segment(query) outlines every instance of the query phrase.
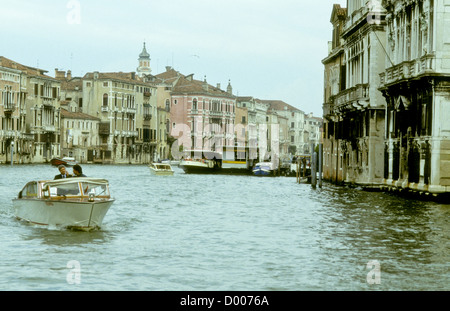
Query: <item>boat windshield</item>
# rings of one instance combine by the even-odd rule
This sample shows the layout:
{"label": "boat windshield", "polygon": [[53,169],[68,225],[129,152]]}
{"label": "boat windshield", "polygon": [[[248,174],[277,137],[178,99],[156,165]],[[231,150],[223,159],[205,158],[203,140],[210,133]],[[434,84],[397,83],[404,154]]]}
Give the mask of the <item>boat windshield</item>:
{"label": "boat windshield", "polygon": [[51,197],[60,196],[80,196],[81,194],[78,183],[68,183],[64,184],[50,185],[48,189]]}
{"label": "boat windshield", "polygon": [[170,166],[169,165],[161,164],[157,164],[156,167],[157,169],[164,170],[170,170]]}
{"label": "boat windshield", "polygon": [[81,185],[85,196],[91,194],[89,193],[93,193],[95,197],[96,196],[109,196],[109,190],[106,184],[102,184],[90,182],[82,182]]}
{"label": "boat windshield", "polygon": [[82,181],[78,182],[74,182],[52,183],[48,183],[48,188],[44,189],[45,193],[48,189],[48,193],[51,197],[62,196],[89,196],[89,194],[93,194],[95,196],[109,196],[109,189],[106,183],[101,183],[93,181]]}

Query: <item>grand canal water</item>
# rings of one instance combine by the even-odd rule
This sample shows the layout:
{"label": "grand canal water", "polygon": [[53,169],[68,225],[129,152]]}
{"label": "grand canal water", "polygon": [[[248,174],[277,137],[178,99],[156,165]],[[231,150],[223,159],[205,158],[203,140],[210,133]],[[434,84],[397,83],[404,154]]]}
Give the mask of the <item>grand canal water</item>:
{"label": "grand canal water", "polygon": [[[84,171],[88,176],[107,178],[116,201],[106,216],[101,230],[93,232],[80,232],[51,228],[42,228],[15,220],[11,200],[28,180],[53,178],[58,170],[48,165],[2,165],[0,169],[0,290],[70,290],[226,291],[233,290],[272,291],[337,290],[450,290],[449,273],[450,205],[404,199],[387,194],[366,192],[325,184],[323,188],[314,190],[308,185],[299,185],[290,177],[260,178],[251,176],[189,175],[176,167],[176,175],[169,177],[152,176],[146,166],[117,166],[83,165]],[[74,278],[74,267],[79,267],[78,278]]]}

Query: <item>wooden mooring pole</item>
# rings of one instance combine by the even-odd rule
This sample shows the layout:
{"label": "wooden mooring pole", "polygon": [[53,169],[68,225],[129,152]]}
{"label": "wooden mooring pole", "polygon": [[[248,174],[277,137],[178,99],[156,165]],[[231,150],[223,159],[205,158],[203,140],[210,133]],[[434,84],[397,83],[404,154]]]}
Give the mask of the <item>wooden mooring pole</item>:
{"label": "wooden mooring pole", "polygon": [[316,188],[316,176],[317,158],[317,154],[314,150],[314,143],[312,143],[311,146],[311,186],[314,188]]}
{"label": "wooden mooring pole", "polygon": [[319,145],[319,164],[318,162],[319,170],[319,174],[318,176],[319,180],[318,184],[321,189],[322,187],[322,178],[323,160],[323,145],[321,142]]}

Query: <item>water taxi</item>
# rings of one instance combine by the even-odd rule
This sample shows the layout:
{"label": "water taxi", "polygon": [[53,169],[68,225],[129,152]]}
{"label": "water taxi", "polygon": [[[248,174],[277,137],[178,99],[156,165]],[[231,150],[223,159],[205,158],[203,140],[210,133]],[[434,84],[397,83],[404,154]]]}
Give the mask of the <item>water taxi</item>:
{"label": "water taxi", "polygon": [[194,159],[189,158],[185,159],[182,159],[180,162],[179,167],[182,168],[185,173],[190,174],[210,174],[219,172],[220,168],[218,164],[215,160],[203,159]]}
{"label": "water taxi", "polygon": [[215,174],[220,172],[221,166],[221,155],[220,153],[208,150],[188,150],[184,152],[183,158],[180,160],[179,167],[187,174]]}
{"label": "water taxi", "polygon": [[34,224],[52,227],[75,229],[83,230],[87,231],[100,228],[107,212],[115,200],[110,195],[108,180],[93,178],[81,177],[79,178],[70,178],[55,180],[31,181],[26,184],[13,201],[14,214],[17,218]]}
{"label": "water taxi", "polygon": [[163,176],[173,175],[174,173],[174,172],[170,164],[164,163],[151,163],[150,165],[149,163],[149,168],[152,174],[155,175],[165,175]]}

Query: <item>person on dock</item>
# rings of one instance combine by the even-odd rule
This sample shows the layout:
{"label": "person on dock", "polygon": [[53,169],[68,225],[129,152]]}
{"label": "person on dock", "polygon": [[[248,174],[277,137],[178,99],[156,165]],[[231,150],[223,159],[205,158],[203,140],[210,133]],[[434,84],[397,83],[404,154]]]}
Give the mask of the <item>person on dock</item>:
{"label": "person on dock", "polygon": [[64,165],[60,165],[59,164],[58,169],[60,172],[61,173],[57,175],[53,178],[56,180],[56,179],[60,179],[72,177],[72,175],[68,173],[65,166]]}
{"label": "person on dock", "polygon": [[73,173],[74,177],[87,177],[84,173],[83,175],[82,169],[80,165],[77,164],[73,166]]}

